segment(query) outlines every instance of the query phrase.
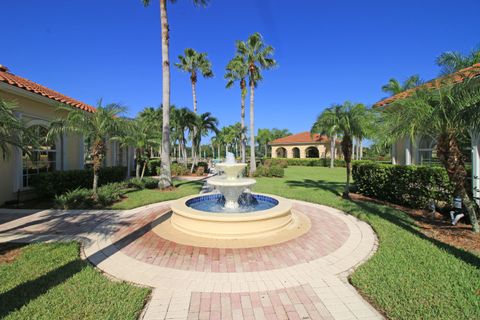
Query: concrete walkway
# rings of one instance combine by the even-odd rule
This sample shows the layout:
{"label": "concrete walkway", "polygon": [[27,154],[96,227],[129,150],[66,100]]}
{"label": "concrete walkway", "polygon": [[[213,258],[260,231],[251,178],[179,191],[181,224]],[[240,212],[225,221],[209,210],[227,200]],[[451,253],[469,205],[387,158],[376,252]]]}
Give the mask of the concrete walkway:
{"label": "concrete walkway", "polygon": [[0,209],[0,217],[9,215],[9,219],[0,220],[0,242],[13,241],[25,242],[57,240],[77,240],[83,243],[83,255],[93,264],[112,277],[153,288],[153,294],[142,315],[141,319],[382,319],[381,315],[368,304],[348,282],[346,277],[360,264],[370,257],[376,249],[377,244],[374,232],[366,223],[333,208],[293,200],[295,210],[301,211],[312,220],[312,228],[308,233],[296,239],[281,244],[258,248],[232,249],[203,248],[180,245],[163,239],[151,230],[153,225],[168,222],[169,212],[169,201],[126,211],[98,210],[79,210],[65,211],[49,210],[28,212],[23,210],[16,220],[12,210]]}

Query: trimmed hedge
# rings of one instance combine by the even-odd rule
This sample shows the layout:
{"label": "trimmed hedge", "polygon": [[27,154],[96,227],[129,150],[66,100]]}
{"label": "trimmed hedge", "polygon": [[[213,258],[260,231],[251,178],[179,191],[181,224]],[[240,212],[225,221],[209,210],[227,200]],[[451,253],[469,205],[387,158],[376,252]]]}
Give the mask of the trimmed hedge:
{"label": "trimmed hedge", "polygon": [[[289,166],[313,166],[330,167],[330,158],[308,158],[304,159],[298,158],[272,158],[270,159],[265,159],[263,164],[273,165],[277,165],[281,166],[285,168]],[[340,159],[335,159],[334,162],[335,167],[345,167],[345,161]]]}
{"label": "trimmed hedge", "polygon": [[359,193],[370,196],[393,203],[414,208],[427,208],[429,203],[433,199],[439,205],[451,203],[453,193],[453,189],[450,183],[445,169],[441,167],[425,166],[406,166],[378,163],[367,161],[354,161],[352,174]]}
{"label": "trimmed hedge", "polygon": [[280,177],[278,178],[284,177],[284,168],[281,167],[276,165],[268,166],[263,165],[265,166],[260,166],[254,173],[254,177]]}
{"label": "trimmed hedge", "polygon": [[[63,194],[68,191],[72,191],[76,189],[83,188],[89,189],[92,188],[93,180],[93,169],[86,169],[84,170],[56,171],[35,175],[31,177],[31,185],[39,196],[47,198],[52,198],[58,195]],[[126,167],[108,167],[100,169],[99,180],[99,186],[114,182],[119,182],[124,180],[126,176]]]}

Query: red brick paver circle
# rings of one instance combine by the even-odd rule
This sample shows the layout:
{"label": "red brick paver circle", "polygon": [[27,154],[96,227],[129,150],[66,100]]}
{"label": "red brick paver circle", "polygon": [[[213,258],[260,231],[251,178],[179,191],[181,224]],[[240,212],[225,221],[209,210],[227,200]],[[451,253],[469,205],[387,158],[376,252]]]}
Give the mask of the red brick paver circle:
{"label": "red brick paver circle", "polygon": [[[151,230],[151,223],[157,219],[162,220],[168,212],[168,208],[147,211],[136,214],[123,225],[115,234],[112,240],[115,246],[128,256],[147,263],[164,267],[192,271],[215,272],[247,272],[269,270],[283,268],[314,260],[330,254],[342,246],[349,237],[350,233],[348,226],[339,218],[313,207],[294,203],[294,208],[307,215],[311,219],[312,225],[310,231],[306,234],[290,241],[280,244],[255,248],[233,249],[205,248],[182,245],[162,238]],[[169,223],[166,219],[163,223]]]}

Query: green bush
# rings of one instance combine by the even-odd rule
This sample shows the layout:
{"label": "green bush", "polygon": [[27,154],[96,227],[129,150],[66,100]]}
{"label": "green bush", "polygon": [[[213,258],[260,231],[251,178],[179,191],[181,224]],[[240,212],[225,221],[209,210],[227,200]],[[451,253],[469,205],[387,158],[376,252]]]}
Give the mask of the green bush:
{"label": "green bush", "polygon": [[190,171],[189,171],[187,167],[181,164],[172,164],[171,167],[171,174],[174,176],[180,176],[189,174]]}
{"label": "green bush", "polygon": [[156,175],[161,165],[161,160],[159,159],[150,159],[147,163],[147,165],[145,173],[146,176],[152,176]]}
{"label": "green bush", "polygon": [[140,190],[145,189],[153,189],[157,188],[158,184],[158,180],[154,178],[150,177],[144,177],[143,179],[137,178],[133,178],[129,179],[126,183],[127,188],[132,188]]}
{"label": "green bush", "polygon": [[[304,159],[300,158],[273,158],[264,160],[264,165],[278,165],[284,168],[291,166],[313,166],[330,167],[330,158],[308,158]],[[335,159],[334,162],[335,167],[345,167],[345,161],[341,159]]]}
{"label": "green bush", "polygon": [[205,171],[203,166],[199,166],[198,168],[197,166],[196,172],[195,172],[197,176],[201,176],[204,175]]}
{"label": "green bush", "polygon": [[118,183],[110,183],[98,188],[97,193],[97,200],[93,196],[93,190],[84,188],[78,188],[64,193],[64,194],[55,196],[54,201],[55,207],[61,209],[84,209],[103,208],[108,206],[115,202],[119,201],[123,196],[126,193],[127,183],[120,182]]}
{"label": "green bush", "polygon": [[264,165],[257,168],[257,169],[254,173],[255,178],[256,177],[283,177],[284,175],[284,168],[281,167],[277,165],[273,165],[269,167]]}
{"label": "green bush", "polygon": [[208,163],[206,162],[198,162],[198,164],[197,164],[195,169],[198,169],[199,167],[203,167],[203,172],[207,172],[208,170]]}
{"label": "green bush", "polygon": [[98,188],[97,193],[97,199],[95,205],[98,207],[105,207],[110,205],[115,202],[119,201],[125,193],[126,184],[122,183],[111,183]]}
{"label": "green bush", "polygon": [[[84,170],[56,171],[31,176],[31,185],[39,196],[50,199],[54,197],[76,189],[83,188],[88,189],[92,188],[93,180],[93,169],[86,169]],[[126,167],[107,167],[100,169],[99,180],[99,186],[109,183],[124,181],[126,174]]]}
{"label": "green bush", "polygon": [[352,174],[359,193],[370,196],[393,203],[414,208],[426,208],[431,200],[435,200],[438,205],[449,204],[451,201],[453,189],[450,183],[445,169],[441,167],[423,166],[405,166],[386,164],[364,161],[354,161]]}

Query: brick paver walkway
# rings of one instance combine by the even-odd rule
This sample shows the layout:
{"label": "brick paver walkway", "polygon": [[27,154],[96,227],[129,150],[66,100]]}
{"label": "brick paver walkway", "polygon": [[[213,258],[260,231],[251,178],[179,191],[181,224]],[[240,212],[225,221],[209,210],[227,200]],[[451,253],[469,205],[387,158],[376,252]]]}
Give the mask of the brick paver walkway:
{"label": "brick paver walkway", "polygon": [[152,296],[141,317],[146,320],[151,319],[378,319],[382,318],[355,290],[345,278],[358,264],[366,260],[376,250],[376,237],[369,226],[353,217],[332,208],[304,202],[294,201],[294,207],[308,216],[312,222],[312,227],[308,233],[296,239],[281,244],[257,248],[233,249],[200,248],[177,244],[163,239],[151,230],[152,222],[159,223],[167,221],[169,201],[127,211],[61,211],[47,210],[21,216],[0,223],[0,241],[77,240],[83,242],[83,255],[100,269],[113,277],[154,288]]}

